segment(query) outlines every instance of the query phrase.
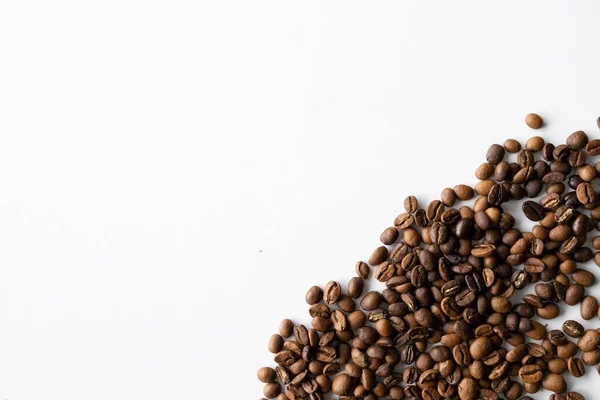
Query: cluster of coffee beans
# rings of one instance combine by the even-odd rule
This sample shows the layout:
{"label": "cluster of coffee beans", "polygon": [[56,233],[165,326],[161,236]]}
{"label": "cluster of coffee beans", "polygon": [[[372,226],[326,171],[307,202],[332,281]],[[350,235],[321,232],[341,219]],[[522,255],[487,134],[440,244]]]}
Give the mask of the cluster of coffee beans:
{"label": "cluster of coffee beans", "polygon": [[[555,146],[539,136],[531,137],[524,145],[513,139],[489,147],[484,162],[474,172],[479,181],[473,188],[463,184],[442,191],[439,199],[421,207],[416,197],[410,195],[404,202],[404,210],[380,236],[382,245],[374,250],[367,262],[357,262],[356,275],[345,287],[333,280],[322,287],[312,286],[305,295],[312,321],[310,327],[284,320],[267,345],[277,366],[259,368],[258,379],[265,383],[264,397],[279,400],[322,400],[330,392],[342,400],[407,399],[460,399],[464,400],[531,399],[527,396],[543,389],[552,392],[551,400],[580,400],[582,395],[568,390],[563,374],[581,377],[588,366],[595,366],[600,374],[600,330],[586,330],[577,321],[567,320],[560,330],[548,330],[543,321],[556,318],[560,312],[559,304],[579,305],[583,320],[600,318],[598,300],[586,294],[586,288],[595,283],[595,276],[580,265],[593,259],[600,266],[600,254],[586,246],[589,233],[600,229],[600,196],[591,185],[600,173],[600,163],[591,163],[591,157],[600,154],[600,139],[590,140],[584,132],[578,131],[568,136],[566,143]],[[529,232],[515,229],[515,217],[505,210],[507,201],[522,200],[522,216],[536,223]],[[365,292],[365,281],[372,273],[376,280],[385,284],[385,290]],[[511,301],[511,296],[532,284],[535,294],[526,294],[519,303]],[[543,125],[540,116],[528,116],[527,123],[534,129]],[[600,235],[591,240],[593,249],[600,250]],[[474,200],[473,206],[457,206],[458,201]],[[516,153],[516,162],[506,161],[507,153]]]}

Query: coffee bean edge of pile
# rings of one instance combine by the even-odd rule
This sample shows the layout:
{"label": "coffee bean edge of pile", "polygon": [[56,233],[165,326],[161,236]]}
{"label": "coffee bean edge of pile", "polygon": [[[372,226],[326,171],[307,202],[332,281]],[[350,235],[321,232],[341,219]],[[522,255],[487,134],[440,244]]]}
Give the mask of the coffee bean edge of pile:
{"label": "coffee bean edge of pile", "polygon": [[[600,329],[585,329],[578,321],[566,320],[560,329],[548,330],[543,321],[559,317],[559,302],[571,306],[579,305],[582,320],[600,319],[598,299],[586,294],[586,288],[595,284],[595,275],[579,265],[593,259],[600,267],[600,236],[594,236],[588,248],[588,235],[600,229],[600,196],[591,185],[600,174],[600,162],[591,163],[591,157],[600,155],[600,139],[590,140],[582,130],[568,135],[565,144],[553,145],[537,135],[528,139],[524,145],[513,139],[489,147],[485,162],[476,169],[475,175],[479,182],[473,187],[462,184],[442,190],[440,198],[422,208],[414,195],[404,200],[404,210],[380,236],[381,245],[373,251],[367,262],[359,261],[345,291],[338,282],[330,281],[324,287],[312,286],[305,295],[312,319],[310,329],[285,318],[268,343],[268,350],[274,354],[275,367],[261,367],[256,374],[264,384],[264,398],[282,400],[323,400],[331,392],[341,400],[412,399],[436,400],[447,399],[476,400],[514,399],[531,400],[529,396],[543,389],[550,392],[550,400],[584,400],[580,393],[568,390],[563,374],[581,377],[589,366],[600,372]],[[523,232],[515,228],[515,216],[504,211],[501,205],[512,200],[522,201],[522,216],[535,223],[531,231]],[[383,291],[362,292],[372,272],[374,278],[387,286]],[[534,294],[525,295],[522,302],[513,304],[509,298],[529,285],[534,285]],[[524,120],[531,129],[538,129],[544,125],[538,114],[528,114]],[[504,160],[509,153],[516,154],[516,163]],[[458,206],[457,202],[474,200],[473,206]]]}

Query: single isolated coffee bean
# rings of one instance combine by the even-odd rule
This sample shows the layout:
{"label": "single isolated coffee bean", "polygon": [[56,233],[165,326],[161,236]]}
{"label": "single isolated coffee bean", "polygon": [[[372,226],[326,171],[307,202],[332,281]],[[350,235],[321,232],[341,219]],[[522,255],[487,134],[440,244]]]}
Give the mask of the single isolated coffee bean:
{"label": "single isolated coffee bean", "polygon": [[542,127],[543,123],[543,122],[542,118],[538,115],[534,113],[529,113],[525,118],[525,122],[529,128],[534,129],[538,129]]}

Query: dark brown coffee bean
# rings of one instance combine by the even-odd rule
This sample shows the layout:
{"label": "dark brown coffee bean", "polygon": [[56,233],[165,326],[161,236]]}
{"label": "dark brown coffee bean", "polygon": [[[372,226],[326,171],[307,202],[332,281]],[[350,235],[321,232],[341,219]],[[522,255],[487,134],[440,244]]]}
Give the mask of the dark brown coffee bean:
{"label": "dark brown coffee bean", "polygon": [[548,338],[553,345],[563,345],[567,343],[568,339],[562,331],[558,330],[551,330],[548,334]]}
{"label": "dark brown coffee bean", "polygon": [[425,227],[427,224],[427,220],[426,213],[424,209],[418,209],[415,213],[415,223],[420,227]]}
{"label": "dark brown coffee bean", "polygon": [[541,220],[544,216],[544,212],[542,208],[538,203],[531,201],[526,201],[522,206],[522,210],[526,217],[532,221],[537,221]]}
{"label": "dark brown coffee bean", "polygon": [[577,392],[568,392],[566,396],[566,400],[585,400],[585,397],[579,393]]}
{"label": "dark brown coffee bean", "polygon": [[504,158],[505,150],[501,145],[497,144],[494,144],[489,147],[486,156],[487,161],[491,164],[498,164]]}

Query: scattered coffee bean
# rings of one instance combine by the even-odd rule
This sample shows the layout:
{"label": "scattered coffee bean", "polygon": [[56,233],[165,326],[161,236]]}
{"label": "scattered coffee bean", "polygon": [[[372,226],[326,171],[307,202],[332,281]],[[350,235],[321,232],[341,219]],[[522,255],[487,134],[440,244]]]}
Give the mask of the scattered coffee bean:
{"label": "scattered coffee bean", "polygon": [[[322,288],[314,285],[305,293],[312,322],[308,327],[288,320],[281,321],[279,332],[270,338],[267,349],[274,354],[275,368],[263,367],[258,370],[257,377],[264,385],[265,398],[281,400],[324,400],[331,392],[343,400],[409,399],[439,400],[446,398],[497,400],[501,398],[531,400],[525,393],[536,393],[542,388],[553,392],[551,400],[580,400],[584,397],[568,388],[562,374],[568,371],[574,377],[584,376],[587,365],[595,366],[600,375],[600,329],[585,329],[578,321],[565,320],[561,330],[548,328],[540,320],[559,318],[561,301],[568,306],[579,305],[582,320],[600,319],[600,308],[595,297],[586,294],[587,288],[595,284],[595,274],[580,264],[593,259],[600,266],[600,235],[593,237],[590,248],[585,243],[591,232],[600,229],[600,205],[593,185],[600,174],[600,163],[592,163],[589,156],[600,155],[600,139],[590,140],[582,130],[569,135],[565,144],[554,145],[535,135],[523,145],[512,139],[490,146],[486,155],[487,162],[480,165],[475,174],[480,181],[473,187],[462,184],[444,189],[439,198],[421,209],[415,196],[404,199],[404,210],[380,236],[381,246],[375,249],[367,261],[355,263],[356,276],[349,280],[345,294],[339,282],[330,281]],[[363,292],[372,265],[375,279],[385,284],[386,289]],[[512,295],[530,285],[534,285],[535,294],[525,294],[521,303],[512,303]],[[509,213],[505,203],[525,199],[517,216]],[[536,223],[529,232],[516,229],[523,217]],[[538,115],[528,115],[527,124],[536,129],[544,123]],[[478,194],[472,207],[456,204],[471,199]],[[503,159],[507,153],[516,153],[516,163]]]}
{"label": "scattered coffee bean", "polygon": [[312,305],[318,303],[322,300],[323,294],[323,292],[321,288],[317,286],[312,286],[307,292],[306,297],[305,295],[306,302],[310,305]]}
{"label": "scattered coffee bean", "polygon": [[539,129],[543,125],[543,121],[541,117],[535,113],[531,113],[526,116],[525,121],[527,125],[528,126],[532,129]]}

